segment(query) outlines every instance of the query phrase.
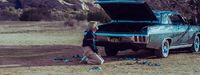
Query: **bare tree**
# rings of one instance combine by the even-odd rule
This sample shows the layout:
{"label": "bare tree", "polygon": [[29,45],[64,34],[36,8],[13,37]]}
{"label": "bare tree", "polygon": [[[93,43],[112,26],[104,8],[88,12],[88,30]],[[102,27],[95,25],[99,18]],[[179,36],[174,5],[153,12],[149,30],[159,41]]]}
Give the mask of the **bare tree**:
{"label": "bare tree", "polygon": [[191,21],[196,24],[199,24],[200,22],[200,16],[199,18],[200,14],[200,8],[198,8],[200,5],[200,0],[190,0],[189,3],[189,5],[193,12],[192,15]]}

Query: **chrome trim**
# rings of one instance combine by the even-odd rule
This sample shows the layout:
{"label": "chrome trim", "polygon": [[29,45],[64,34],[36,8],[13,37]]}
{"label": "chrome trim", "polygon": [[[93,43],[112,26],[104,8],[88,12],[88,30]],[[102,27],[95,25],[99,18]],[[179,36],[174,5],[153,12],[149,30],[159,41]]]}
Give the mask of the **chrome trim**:
{"label": "chrome trim", "polygon": [[108,33],[94,33],[98,36],[102,36],[113,37],[126,37],[139,36],[147,36],[147,34],[120,34]]}
{"label": "chrome trim", "polygon": [[139,43],[140,42],[139,37],[140,36],[137,36],[137,40],[136,43]]}
{"label": "chrome trim", "polygon": [[183,45],[175,46],[171,46],[170,49],[174,49],[185,48],[190,47],[194,44],[186,44],[188,45]]}

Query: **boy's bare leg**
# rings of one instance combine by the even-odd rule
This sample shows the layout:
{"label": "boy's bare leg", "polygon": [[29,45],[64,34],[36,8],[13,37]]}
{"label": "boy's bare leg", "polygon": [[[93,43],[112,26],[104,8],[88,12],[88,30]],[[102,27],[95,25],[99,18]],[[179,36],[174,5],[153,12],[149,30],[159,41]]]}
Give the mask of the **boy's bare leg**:
{"label": "boy's bare leg", "polygon": [[89,52],[91,51],[90,47],[84,47],[83,50],[84,53],[83,54],[84,56],[88,56]]}
{"label": "boy's bare leg", "polygon": [[100,56],[95,53],[91,54],[88,56],[88,60],[87,63],[89,64],[96,65],[100,65],[104,63],[104,59],[100,57]]}
{"label": "boy's bare leg", "polygon": [[90,47],[84,47],[84,54],[82,54],[88,58],[87,63],[89,64],[96,65],[100,65],[104,63],[104,59],[99,55],[93,52]]}

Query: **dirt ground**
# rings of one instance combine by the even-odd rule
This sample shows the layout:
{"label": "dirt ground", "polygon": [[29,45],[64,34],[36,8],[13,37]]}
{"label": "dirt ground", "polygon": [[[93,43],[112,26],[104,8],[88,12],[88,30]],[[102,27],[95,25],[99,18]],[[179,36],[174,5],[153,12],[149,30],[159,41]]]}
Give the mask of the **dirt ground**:
{"label": "dirt ground", "polygon": [[[74,56],[79,55],[81,56],[82,52],[82,48],[80,46],[81,36],[81,32],[71,31],[53,31],[54,33],[50,32],[55,29],[53,29],[46,27],[40,30],[49,29],[48,32],[37,32],[21,33],[20,30],[16,31],[15,27],[9,25],[5,25],[10,27],[6,30],[0,32],[0,37],[5,37],[0,40],[0,75],[200,75],[200,53],[189,53],[188,50],[180,49],[182,50],[175,50],[171,51],[169,58],[162,58],[164,59],[154,57],[152,51],[148,50],[142,50],[135,52],[130,50],[124,51],[119,52],[117,56],[113,57],[106,57],[103,48],[99,47],[101,53],[106,62],[102,65],[88,65],[79,63],[80,59],[74,58]],[[30,24],[28,28],[23,28],[25,31],[30,29],[34,30],[38,29],[37,25],[35,26],[30,26]],[[97,66],[103,69],[99,71],[91,71],[91,67],[92,68]],[[16,36],[15,40],[9,36],[15,35],[22,34],[25,36]],[[24,23],[19,23],[16,27],[21,26],[24,27],[28,25]],[[55,58],[64,58],[70,61],[55,60]],[[24,41],[19,37],[25,38],[29,38]],[[140,60],[139,63],[134,59],[137,58]],[[150,65],[148,63],[157,64],[158,65]],[[73,32],[75,35],[68,35]],[[15,29],[13,32],[9,30]],[[69,39],[69,40],[62,39],[64,38]],[[70,42],[75,40],[77,42]],[[61,29],[62,27],[57,26]],[[37,43],[41,40],[42,42]],[[32,37],[37,35],[37,37]],[[41,37],[42,35],[42,39],[40,39]],[[147,63],[147,64],[144,62],[149,62]],[[8,37],[7,39],[4,38]],[[70,38],[73,37],[74,39]],[[10,33],[14,32],[16,33]]]}
{"label": "dirt ground", "polygon": [[[1,46],[0,49],[0,75],[91,75],[95,74],[100,75],[134,75],[132,74],[141,75],[162,75],[160,74],[169,75],[198,75],[200,72],[200,54],[198,54],[188,53],[187,51],[183,52],[179,51],[172,51],[170,57],[168,58],[162,59],[156,58],[154,57],[152,52],[146,50],[146,51],[135,52],[131,51],[127,51],[119,52],[118,56],[112,57],[106,57],[103,50],[101,48],[101,53],[106,62],[105,63],[104,65],[100,65],[101,68],[102,66],[103,71],[97,72],[89,72],[90,68],[94,67],[99,65],[91,65],[81,64],[79,63],[79,59],[73,58],[73,56],[82,54],[82,50],[80,46],[58,45],[48,45],[44,46]],[[158,64],[161,66],[150,66],[146,64],[139,64],[134,60],[126,60],[127,57],[131,57],[138,58],[143,61],[148,60],[149,62]],[[57,57],[64,58],[70,60],[70,62],[66,62],[57,60],[53,60]]]}

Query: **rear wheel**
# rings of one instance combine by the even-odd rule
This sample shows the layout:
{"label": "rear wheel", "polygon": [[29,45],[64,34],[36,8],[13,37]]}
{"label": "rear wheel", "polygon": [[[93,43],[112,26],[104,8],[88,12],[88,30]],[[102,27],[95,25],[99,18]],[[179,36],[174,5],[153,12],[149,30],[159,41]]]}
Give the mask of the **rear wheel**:
{"label": "rear wheel", "polygon": [[155,50],[155,55],[160,58],[167,58],[169,55],[169,49],[170,45],[168,40],[164,40],[161,45],[161,48],[159,50]]}
{"label": "rear wheel", "polygon": [[193,43],[193,45],[191,49],[191,51],[196,53],[199,52],[200,46],[200,38],[197,36],[195,36]]}
{"label": "rear wheel", "polygon": [[118,50],[117,50],[112,47],[105,47],[105,52],[107,56],[116,56],[118,52]]}

